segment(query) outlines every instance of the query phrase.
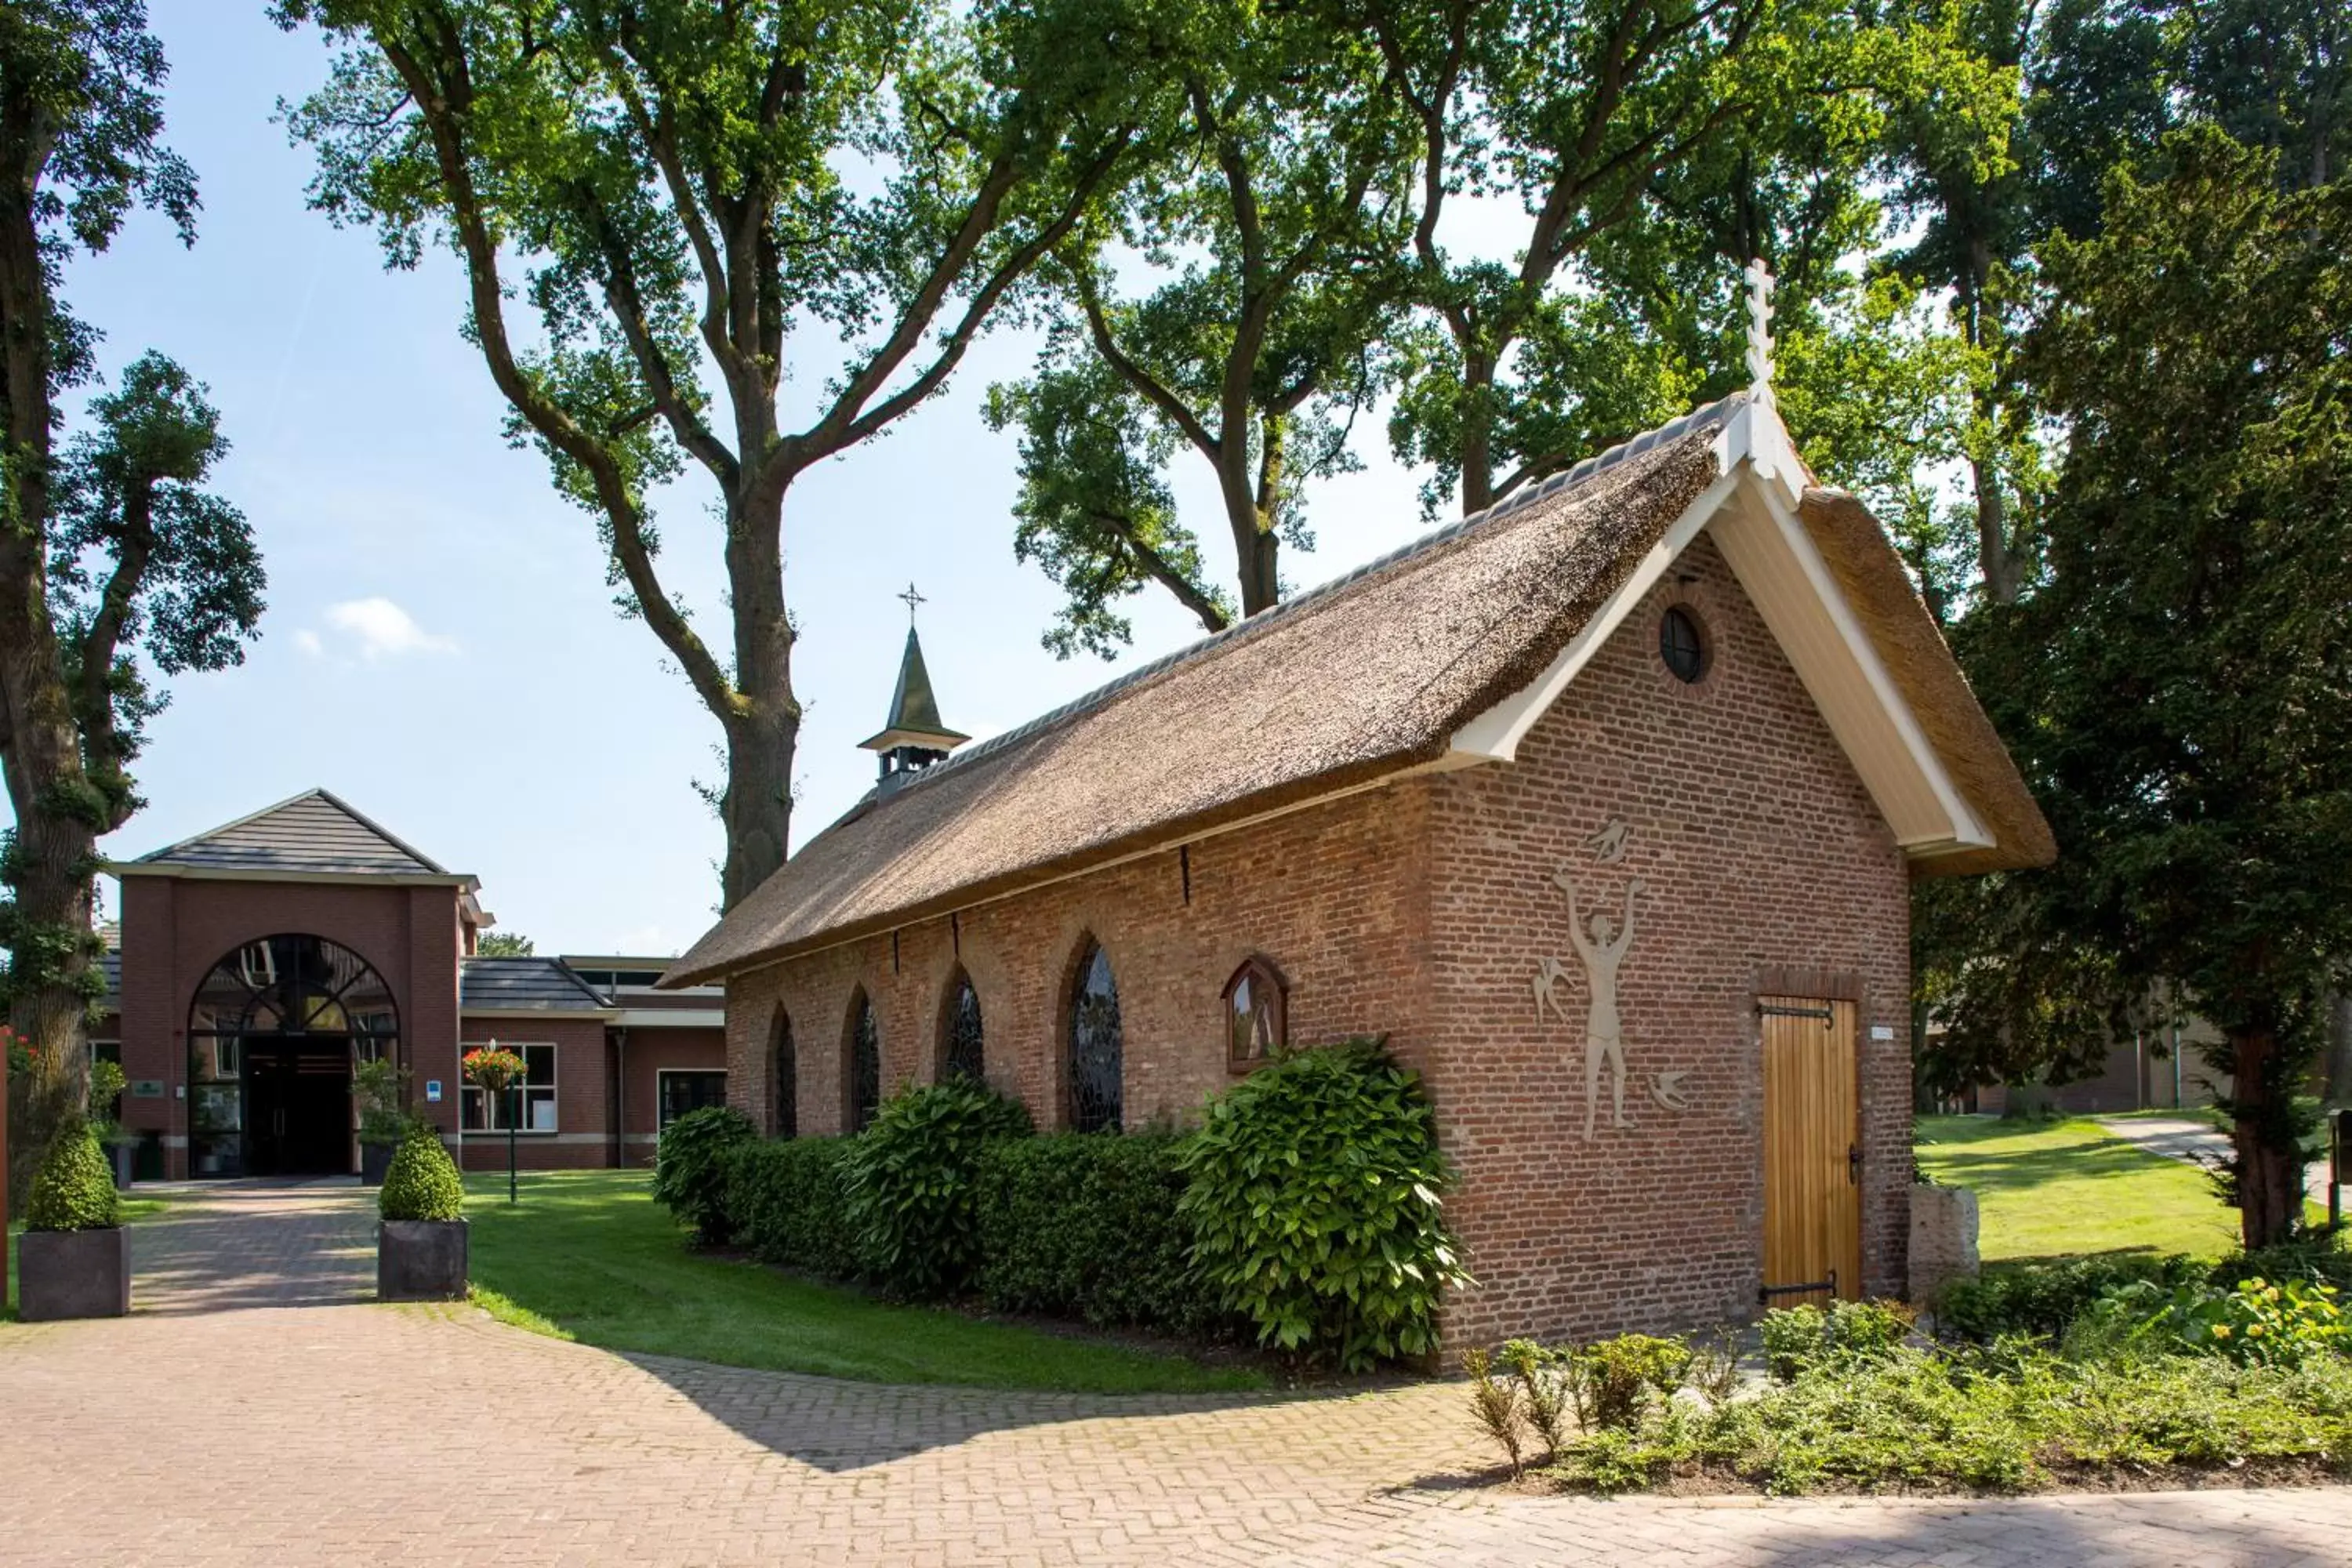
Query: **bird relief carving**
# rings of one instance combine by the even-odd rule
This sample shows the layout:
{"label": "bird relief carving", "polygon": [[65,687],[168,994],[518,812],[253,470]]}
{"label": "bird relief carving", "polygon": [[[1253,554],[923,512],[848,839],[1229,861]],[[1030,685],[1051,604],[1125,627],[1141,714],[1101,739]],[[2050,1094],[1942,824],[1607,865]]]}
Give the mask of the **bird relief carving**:
{"label": "bird relief carving", "polygon": [[[1605,1067],[1610,1078],[1611,1127],[1622,1130],[1631,1125],[1625,1114],[1626,1066],[1623,1026],[1618,1002],[1618,975],[1637,931],[1636,901],[1647,888],[1642,877],[1633,877],[1625,883],[1622,918],[1601,908],[1586,916],[1578,882],[1567,867],[1552,878],[1569,902],[1570,940],[1584,972],[1589,999],[1585,1020],[1585,1111],[1583,1138],[1592,1140],[1599,1121],[1601,1075]],[[1575,1022],[1562,991],[1574,972],[1558,957],[1541,956],[1532,987],[1538,1023],[1548,1016],[1572,1028]],[[1613,819],[1584,842],[1599,865],[1622,863],[1632,836],[1623,820]],[[1651,1099],[1662,1110],[1681,1111],[1690,1108],[1682,1071],[1655,1073],[1650,1087]]]}

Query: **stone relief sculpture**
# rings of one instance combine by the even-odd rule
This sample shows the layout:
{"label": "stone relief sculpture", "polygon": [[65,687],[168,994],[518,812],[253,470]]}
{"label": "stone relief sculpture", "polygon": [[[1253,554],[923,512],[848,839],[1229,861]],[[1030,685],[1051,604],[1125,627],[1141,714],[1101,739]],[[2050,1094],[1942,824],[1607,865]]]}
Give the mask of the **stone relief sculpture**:
{"label": "stone relief sculpture", "polygon": [[1546,956],[1539,961],[1538,972],[1533,985],[1538,1022],[1542,1023],[1547,1008],[1564,1025],[1571,1022],[1568,1009],[1559,994],[1559,984],[1568,975],[1568,969],[1556,958]]}
{"label": "stone relief sculpture", "polygon": [[1660,1071],[1653,1076],[1652,1099],[1661,1109],[1677,1112],[1689,1110],[1689,1101],[1682,1083],[1687,1076],[1686,1070]]}
{"label": "stone relief sculpture", "polygon": [[1587,846],[1594,851],[1596,862],[1602,864],[1611,864],[1622,860],[1630,837],[1630,826],[1621,818],[1612,818],[1602,829],[1586,840]]}
{"label": "stone relief sculpture", "polygon": [[1625,1064],[1622,1026],[1617,1003],[1617,980],[1620,965],[1635,934],[1634,905],[1637,895],[1646,889],[1639,876],[1628,880],[1622,931],[1607,912],[1596,911],[1591,917],[1588,937],[1574,880],[1565,868],[1553,878],[1569,899],[1571,940],[1585,966],[1591,1000],[1588,1010],[1585,1068],[1587,1105],[1583,1137],[1589,1142],[1595,1133],[1601,1069],[1605,1060],[1612,1074],[1612,1128],[1629,1127],[1624,1112]]}

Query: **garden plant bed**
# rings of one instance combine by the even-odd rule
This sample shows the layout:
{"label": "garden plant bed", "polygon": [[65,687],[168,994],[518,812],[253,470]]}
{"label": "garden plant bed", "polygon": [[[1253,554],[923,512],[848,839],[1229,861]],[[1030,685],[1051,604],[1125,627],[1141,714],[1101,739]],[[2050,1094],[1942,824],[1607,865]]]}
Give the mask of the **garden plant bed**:
{"label": "garden plant bed", "polygon": [[1529,1484],[1606,1492],[1950,1495],[2039,1491],[2146,1491],[2352,1479],[2352,1339],[2330,1280],[2352,1273],[2352,1256],[2308,1247],[2207,1265],[2176,1257],[2155,1277],[2136,1278],[2117,1264],[2077,1266],[1958,1289],[1946,1323],[1970,1336],[1954,1343],[1922,1337],[1908,1310],[1892,1303],[1844,1303],[1769,1313],[1759,1325],[1765,1380],[1683,1340],[1633,1336],[1554,1349],[1522,1342],[1468,1356],[1470,1412]]}

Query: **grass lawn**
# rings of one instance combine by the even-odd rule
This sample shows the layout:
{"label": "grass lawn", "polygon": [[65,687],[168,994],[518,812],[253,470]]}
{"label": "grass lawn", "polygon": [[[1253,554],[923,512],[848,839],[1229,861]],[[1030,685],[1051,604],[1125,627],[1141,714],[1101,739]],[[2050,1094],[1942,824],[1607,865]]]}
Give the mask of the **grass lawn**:
{"label": "grass lawn", "polygon": [[[17,1238],[23,1234],[24,1226],[22,1221],[12,1221],[7,1237],[8,1262],[6,1296],[4,1308],[0,1308],[0,1321],[15,1321],[17,1315]],[[137,1198],[126,1197],[120,1200],[121,1217],[127,1224],[137,1223],[161,1213],[168,1206],[165,1201],[158,1198]]]}
{"label": "grass lawn", "polygon": [[1919,1165],[1938,1182],[1974,1188],[1980,1199],[1980,1253],[1985,1262],[2105,1253],[2179,1253],[2216,1259],[2237,1247],[2237,1213],[2221,1204],[2204,1173],[2189,1164],[2147,1152],[2086,1119],[2039,1123],[1960,1116],[1919,1118],[1916,1137]]}
{"label": "grass lawn", "polygon": [[1116,1393],[1249,1389],[1266,1385],[1255,1369],[1210,1366],[1097,1340],[1063,1337],[1017,1324],[980,1321],[954,1311],[890,1305],[848,1289],[798,1279],[762,1266],[696,1254],[667,1212],[651,1200],[646,1172],[598,1172],[525,1174],[519,1205],[508,1206],[504,1173],[467,1175],[472,1277],[477,1302],[508,1323],[610,1350],[665,1354],[723,1364],[873,1381]]}

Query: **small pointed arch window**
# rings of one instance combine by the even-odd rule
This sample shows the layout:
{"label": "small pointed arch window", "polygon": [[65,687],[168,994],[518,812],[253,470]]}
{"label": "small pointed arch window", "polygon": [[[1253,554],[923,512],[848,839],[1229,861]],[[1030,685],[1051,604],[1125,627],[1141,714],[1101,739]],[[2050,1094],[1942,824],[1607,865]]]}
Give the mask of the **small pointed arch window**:
{"label": "small pointed arch window", "polygon": [[1076,966],[1069,1009],[1067,1068],[1069,1124],[1076,1131],[1120,1131],[1123,1108],[1123,1036],[1116,984],[1108,957],[1097,941],[1087,938]]}
{"label": "small pointed arch window", "polygon": [[881,1064],[877,1021],[866,990],[861,986],[855,993],[850,1003],[845,1054],[845,1122],[847,1132],[861,1132],[873,1120],[881,1100]]}
{"label": "small pointed arch window", "polygon": [[943,1082],[960,1077],[977,1082],[985,1081],[984,1023],[977,990],[967,973],[959,967],[950,982],[942,1019],[939,1080]]}
{"label": "small pointed arch window", "polygon": [[797,1058],[790,1016],[780,1005],[773,1011],[770,1034],[770,1067],[773,1101],[773,1134],[781,1139],[797,1136]]}
{"label": "small pointed arch window", "polygon": [[1263,1064],[1287,1045],[1286,989],[1277,971],[1264,958],[1253,957],[1244,962],[1229,980],[1223,991],[1229,1066],[1236,1071],[1248,1071]]}

